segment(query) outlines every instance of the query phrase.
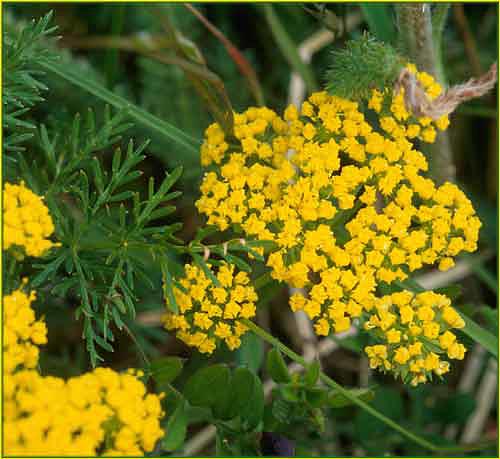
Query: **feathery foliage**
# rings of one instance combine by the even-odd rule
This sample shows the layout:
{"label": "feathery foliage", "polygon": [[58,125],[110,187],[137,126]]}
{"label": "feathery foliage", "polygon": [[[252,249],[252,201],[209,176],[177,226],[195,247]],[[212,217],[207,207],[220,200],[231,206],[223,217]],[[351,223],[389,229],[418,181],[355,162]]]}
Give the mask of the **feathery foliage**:
{"label": "feathery foliage", "polygon": [[58,27],[50,27],[52,13],[48,13],[37,21],[33,20],[25,26],[16,30],[7,23],[7,31],[2,38],[4,53],[3,108],[3,121],[4,137],[3,146],[5,152],[22,151],[24,142],[33,136],[34,124],[25,119],[27,114],[34,105],[43,100],[42,92],[48,89],[40,80],[41,73],[35,64],[42,58],[53,59],[54,55],[44,42]]}
{"label": "feathery foliage", "polygon": [[[114,350],[110,343],[114,340],[111,324],[122,330],[125,317],[135,318],[135,285],[137,281],[153,286],[145,268],[148,258],[156,252],[165,250],[165,244],[177,241],[172,234],[179,228],[179,224],[167,225],[161,222],[176,209],[167,204],[180,193],[169,191],[181,174],[181,167],[167,175],[156,190],[153,177],[150,180],[146,197],[130,189],[143,173],[137,168],[144,159],[148,141],[136,147],[131,139],[122,153],[121,134],[131,125],[125,122],[126,112],[119,112],[113,115],[108,108],[99,123],[90,111],[82,122],[78,114],[68,129],[60,128],[52,135],[43,124],[37,135],[41,154],[29,164],[23,157],[19,156],[21,175],[25,177],[30,188],[45,196],[45,201],[54,220],[56,237],[62,244],[35,265],[37,271],[29,283],[34,289],[49,282],[51,294],[61,297],[71,296],[76,299],[75,318],[83,320],[85,338],[91,361],[94,366],[102,358],[97,350],[96,345],[108,351]],[[114,148],[110,169],[103,166],[108,158],[106,152]],[[141,248],[144,255],[137,255]]]}

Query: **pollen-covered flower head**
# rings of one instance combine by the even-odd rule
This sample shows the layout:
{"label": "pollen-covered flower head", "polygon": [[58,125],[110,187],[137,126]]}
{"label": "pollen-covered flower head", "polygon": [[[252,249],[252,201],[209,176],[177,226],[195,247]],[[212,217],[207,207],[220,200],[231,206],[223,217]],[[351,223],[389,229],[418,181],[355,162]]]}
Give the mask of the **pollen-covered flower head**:
{"label": "pollen-covered flower head", "polygon": [[164,317],[165,329],[176,331],[176,336],[188,345],[195,347],[202,353],[211,354],[220,342],[224,342],[232,351],[241,345],[240,337],[248,330],[239,319],[249,319],[255,316],[257,295],[253,287],[249,284],[250,280],[248,274],[242,271],[236,273],[234,265],[224,263],[213,272],[217,280],[217,285],[207,277],[202,269],[195,265],[185,265],[185,277],[179,280],[179,287],[172,287],[179,310],[178,314],[168,311]]}
{"label": "pollen-covered flower head", "polygon": [[34,193],[22,183],[19,185],[6,183],[4,190],[4,207],[3,211],[4,225],[4,249],[8,249],[13,246],[22,248],[28,256],[40,257],[48,248],[58,245],[48,239],[52,234],[54,230],[54,226],[47,207],[44,203],[42,198]]}
{"label": "pollen-covered flower head", "polygon": [[453,330],[463,328],[465,324],[458,312],[451,306],[449,298],[431,291],[415,294],[408,291],[403,291],[376,299],[372,308],[369,312],[363,328],[379,343],[365,348],[371,367],[390,373],[413,385],[417,385],[431,379],[433,374],[440,376],[448,372],[450,367],[448,359],[463,360],[466,348],[458,342]]}

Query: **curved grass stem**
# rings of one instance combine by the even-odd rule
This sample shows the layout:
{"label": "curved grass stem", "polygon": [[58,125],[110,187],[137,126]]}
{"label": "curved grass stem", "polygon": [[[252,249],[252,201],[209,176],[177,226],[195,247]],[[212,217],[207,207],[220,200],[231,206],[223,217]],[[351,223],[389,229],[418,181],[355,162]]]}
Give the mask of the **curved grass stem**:
{"label": "curved grass stem", "polygon": [[[434,452],[441,453],[468,451],[472,451],[491,446],[492,442],[484,443],[479,443],[472,445],[459,445],[442,447],[434,444],[406,429],[374,408],[370,405],[357,397],[322,372],[320,372],[320,380],[328,386],[336,390],[350,401],[399,433],[410,440],[424,448]],[[307,367],[307,363],[303,357],[293,351],[276,338],[248,319],[243,319],[242,322],[255,334],[273,346],[277,348],[291,359],[303,366]]]}
{"label": "curved grass stem", "polygon": [[[118,95],[110,91],[98,83],[89,80],[79,75],[62,64],[41,58],[39,62],[40,67],[49,72],[57,75],[69,82],[92,94],[96,97],[118,109],[125,109],[133,119],[143,126],[158,133],[168,140],[175,142],[178,146],[183,147],[186,152],[193,156],[198,154],[199,146],[201,142],[193,138],[181,130],[165,121],[160,119]],[[163,160],[168,159],[164,156]]]}

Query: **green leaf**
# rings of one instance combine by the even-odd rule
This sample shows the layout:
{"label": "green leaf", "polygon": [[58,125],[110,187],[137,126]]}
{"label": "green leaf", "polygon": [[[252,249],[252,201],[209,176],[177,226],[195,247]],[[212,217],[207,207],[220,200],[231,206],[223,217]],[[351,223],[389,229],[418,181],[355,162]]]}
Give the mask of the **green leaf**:
{"label": "green leaf", "polygon": [[277,383],[287,383],[291,381],[291,377],[287,366],[281,353],[277,348],[272,348],[268,353],[266,361],[266,368],[269,374],[273,380]]}
{"label": "green leaf", "polygon": [[166,178],[163,181],[160,187],[160,190],[162,194],[163,195],[168,192],[169,189],[175,184],[182,174],[183,172],[183,167],[181,166],[177,166],[171,173],[167,174]]}
{"label": "green leaf", "polygon": [[161,266],[163,281],[163,289],[164,295],[167,301],[167,305],[170,310],[175,314],[179,314],[179,307],[177,303],[173,289],[174,285],[172,276],[169,269],[167,256],[163,256],[161,259]]}
{"label": "green leaf", "polygon": [[480,307],[478,311],[484,319],[489,330],[494,333],[498,332],[499,323],[498,310],[485,305]]}
{"label": "green leaf", "polygon": [[471,270],[475,273],[478,278],[494,293],[498,295],[499,291],[498,286],[498,280],[496,276],[490,271],[481,263],[473,263],[473,261],[470,265]]}
{"label": "green leaf", "polygon": [[114,350],[112,346],[100,336],[98,335],[94,335],[94,338],[97,344],[102,348],[109,352],[114,352]]}
{"label": "green leaf", "polygon": [[60,266],[67,259],[66,253],[63,253],[54,260],[44,266],[40,264],[34,265],[36,267],[43,267],[42,271],[32,278],[31,283],[32,287],[38,287],[43,283],[49,278],[56,273]]}
{"label": "green leaf", "polygon": [[253,372],[246,368],[242,367],[239,367],[234,370],[231,388],[232,409],[233,417],[238,414],[249,403],[250,403],[255,391],[256,379],[258,379]]}
{"label": "green leaf", "polygon": [[166,434],[161,443],[163,450],[170,452],[177,450],[183,445],[186,435],[188,420],[188,413],[186,409],[186,404],[184,400],[181,400],[178,406],[169,419],[166,428]]}
{"label": "green leaf", "polygon": [[213,225],[208,225],[198,228],[194,239],[194,242],[200,242],[204,240],[206,238],[210,236],[219,232],[219,230],[217,226]]}
{"label": "green leaf", "polygon": [[214,416],[219,419],[224,420],[229,420],[234,418],[239,415],[241,410],[248,404],[253,395],[255,383],[253,373],[245,367],[237,367],[232,376],[229,389],[227,391],[227,396],[219,398],[218,402],[213,408]]}
{"label": "green leaf", "polygon": [[459,312],[460,316],[462,317],[465,322],[465,327],[460,330],[481,345],[496,358],[498,359],[498,349],[499,345],[498,338],[480,326],[475,322],[463,313]]}
{"label": "green leaf", "polygon": [[290,383],[285,385],[281,386],[280,390],[281,394],[285,400],[289,402],[296,403],[300,401],[300,397],[301,393],[300,389],[294,384]]}
{"label": "green leaf", "polygon": [[150,366],[151,374],[157,384],[161,385],[170,383],[181,373],[183,366],[183,362],[181,358],[169,356],[167,357],[163,357],[152,362]]}
{"label": "green leaf", "polygon": [[241,345],[236,351],[236,359],[239,365],[247,366],[250,370],[257,374],[261,367],[264,356],[264,347],[261,339],[252,333],[247,333],[241,337]]}
{"label": "green leaf", "polygon": [[225,255],[223,255],[224,258],[228,263],[233,264],[240,270],[243,271],[250,273],[252,270],[249,264],[247,263],[239,257],[228,253]]}
{"label": "green leaf", "polygon": [[274,418],[281,423],[286,424],[290,422],[290,417],[292,413],[293,409],[293,404],[292,404],[281,398],[278,398],[272,401],[271,413]]}
{"label": "green leaf", "polygon": [[[352,402],[343,395],[336,391],[332,391],[328,398],[328,405],[333,408],[341,408],[347,406],[352,405]],[[350,389],[349,392],[354,396],[362,400],[366,401],[370,401],[374,398],[375,394],[373,388],[358,388],[354,389]]]}
{"label": "green leaf", "polygon": [[314,408],[321,408],[328,400],[328,393],[327,389],[322,388],[318,387],[312,387],[305,390],[306,399],[309,404]]}
{"label": "green leaf", "polygon": [[320,363],[317,361],[313,361],[308,367],[304,375],[304,381],[306,385],[310,387],[314,386],[317,382],[319,377],[320,371]]}
{"label": "green leaf", "polygon": [[252,430],[258,426],[263,417],[264,411],[264,395],[262,383],[258,376],[250,372],[247,372],[252,375],[253,381],[252,392],[246,404],[240,408],[239,413],[243,423],[247,430]]}
{"label": "green leaf", "polygon": [[211,407],[215,405],[219,399],[223,399],[228,394],[230,379],[230,370],[226,365],[220,364],[215,365],[202,368],[194,373],[187,381],[184,390],[184,395],[189,402],[195,406],[202,406]]}

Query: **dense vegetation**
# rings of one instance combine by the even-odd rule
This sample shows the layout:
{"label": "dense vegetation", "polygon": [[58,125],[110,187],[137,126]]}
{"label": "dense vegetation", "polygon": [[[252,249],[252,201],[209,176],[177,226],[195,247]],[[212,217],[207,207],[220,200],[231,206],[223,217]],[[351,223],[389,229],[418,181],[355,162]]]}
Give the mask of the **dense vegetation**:
{"label": "dense vegetation", "polygon": [[[11,4],[4,7],[3,53],[4,307],[7,453],[35,454],[39,450],[70,454],[357,456],[497,455],[498,262],[498,123],[496,75],[498,9],[496,5],[437,4],[423,8],[392,4],[231,5],[115,4]],[[473,98],[451,109],[444,90],[472,78]]]}

